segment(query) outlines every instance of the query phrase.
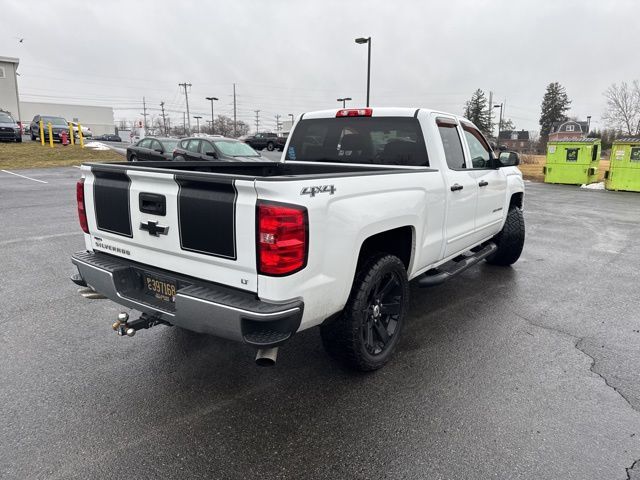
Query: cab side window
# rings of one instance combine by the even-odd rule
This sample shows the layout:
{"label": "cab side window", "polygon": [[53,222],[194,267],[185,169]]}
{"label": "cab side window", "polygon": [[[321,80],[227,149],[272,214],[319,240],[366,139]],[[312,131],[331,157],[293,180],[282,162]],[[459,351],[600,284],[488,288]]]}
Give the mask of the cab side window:
{"label": "cab side window", "polygon": [[200,140],[199,140],[194,139],[190,140],[187,146],[187,150],[190,152],[194,153],[198,153],[199,148],[200,144]]}
{"label": "cab side window", "polygon": [[213,152],[215,153],[215,149],[211,143],[207,141],[202,141],[202,144],[201,153],[205,154]]}
{"label": "cab side window", "polygon": [[483,169],[492,168],[492,164],[493,164],[491,151],[483,136],[478,130],[471,126],[463,124],[463,129],[469,148],[472,168],[477,169]]}
{"label": "cab side window", "polygon": [[454,170],[466,168],[463,150],[461,140],[457,129],[456,122],[452,119],[437,119],[437,124],[441,139],[444,149],[446,161],[449,168]]}
{"label": "cab side window", "polygon": [[151,148],[152,139],[142,139],[137,145],[138,147],[145,148]]}

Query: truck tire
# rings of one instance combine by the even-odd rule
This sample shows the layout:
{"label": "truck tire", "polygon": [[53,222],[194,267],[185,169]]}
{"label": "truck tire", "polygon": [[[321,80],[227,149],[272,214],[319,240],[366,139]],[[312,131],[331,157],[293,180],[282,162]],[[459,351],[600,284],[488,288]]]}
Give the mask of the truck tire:
{"label": "truck tire", "polygon": [[486,261],[491,264],[495,265],[506,266],[511,265],[519,259],[523,248],[525,237],[525,224],[523,214],[521,209],[515,206],[510,206],[505,223],[501,231],[493,238],[498,248],[494,253],[487,257]]}
{"label": "truck tire", "polygon": [[400,259],[394,256],[381,254],[373,257],[367,261],[357,273],[348,301],[338,318],[330,323],[321,326],[321,336],[324,347],[328,354],[348,367],[359,371],[372,371],[380,368],[386,364],[395,350],[405,319],[408,308],[409,288],[406,269]]}
{"label": "truck tire", "polygon": [[32,133],[29,135],[31,136],[31,140],[34,141],[35,141],[37,137]]}
{"label": "truck tire", "polygon": [[270,142],[268,142],[266,147],[268,151],[273,151],[274,149],[274,143]]}

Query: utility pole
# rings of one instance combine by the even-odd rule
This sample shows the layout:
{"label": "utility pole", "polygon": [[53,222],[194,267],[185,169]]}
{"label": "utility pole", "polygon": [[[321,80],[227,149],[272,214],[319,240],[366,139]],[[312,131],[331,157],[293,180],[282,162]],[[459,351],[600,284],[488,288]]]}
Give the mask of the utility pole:
{"label": "utility pole", "polygon": [[259,114],[260,110],[254,110],[254,111],[256,115],[255,121],[256,123],[256,133],[258,133],[259,129]]}
{"label": "utility pole", "polygon": [[165,113],[164,107],[165,103],[163,100],[160,104],[162,112],[163,124],[164,134],[166,137],[167,133],[167,129]]}
{"label": "utility pole", "polygon": [[186,103],[186,115],[188,126],[189,132],[189,134],[191,130],[190,119],[189,107],[188,98],[188,93],[187,88],[192,86],[192,84],[184,82],[185,83],[179,83],[178,85],[184,88],[185,97]]}
{"label": "utility pole", "polygon": [[200,134],[200,127],[199,122],[202,117],[203,116],[197,116],[197,115],[193,117],[197,120],[197,133]]}
{"label": "utility pole", "polygon": [[492,123],[493,107],[493,103],[492,101],[493,97],[493,93],[494,92],[490,91],[488,109],[489,132],[491,137],[493,134],[493,127]]}
{"label": "utility pole", "polygon": [[143,95],[143,113],[142,113],[144,120],[144,127],[146,133],[147,127],[147,122],[146,103],[145,98]]}
{"label": "utility pole", "polygon": [[233,127],[234,137],[237,137],[237,129],[236,124],[237,126],[236,119],[236,85],[234,82],[233,87],[233,100],[234,122]]}
{"label": "utility pole", "polygon": [[276,131],[279,132],[280,130],[281,125],[280,120],[281,115],[280,114],[276,114],[275,116],[276,122]]}

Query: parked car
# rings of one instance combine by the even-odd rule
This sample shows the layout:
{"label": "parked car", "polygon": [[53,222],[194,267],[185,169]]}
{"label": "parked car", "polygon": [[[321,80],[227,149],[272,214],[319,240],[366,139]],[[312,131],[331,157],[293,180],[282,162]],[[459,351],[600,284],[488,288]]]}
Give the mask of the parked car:
{"label": "parked car", "polygon": [[102,134],[104,135],[100,135],[93,137],[93,140],[100,141],[121,142],[122,140],[119,135],[113,134]]}
{"label": "parked car", "polygon": [[22,142],[22,129],[20,124],[16,122],[9,112],[4,111],[0,111],[0,140],[7,140],[17,142]]}
{"label": "parked car", "polygon": [[240,140],[247,144],[256,150],[262,150],[266,148],[269,152],[275,150],[278,146],[278,135],[275,133],[262,132],[264,133],[257,133],[254,135],[247,135],[240,137]]}
{"label": "parked car", "polygon": [[275,146],[278,151],[283,151],[288,138],[288,133],[282,133],[284,134],[279,134],[276,139],[276,143]]}
{"label": "parked car", "polygon": [[[92,138],[93,134],[90,128],[85,126],[82,126],[82,134],[84,138]],[[78,123],[76,122],[71,122],[72,128],[73,126],[74,135],[77,139],[78,135]]]}
{"label": "parked car", "polygon": [[[140,318],[130,319],[128,313],[121,313],[112,328],[121,336],[134,336],[138,330],[165,324],[235,340],[256,347],[258,364],[275,364],[277,349],[298,332],[318,326],[325,349],[334,358],[357,370],[380,369],[393,355],[409,313],[409,280],[419,287],[439,285],[484,260],[495,266],[508,266],[518,261],[524,245],[524,184],[516,153],[502,152],[497,157],[478,128],[461,116],[416,107],[347,109],[310,112],[295,124],[284,159],[279,162],[226,162],[190,163],[158,162],[152,166],[125,164],[84,164],[76,187],[78,212],[86,248],[71,257],[79,272],[71,280],[84,287],[85,297],[97,292],[128,309],[142,311]],[[477,302],[502,302],[503,294],[499,290],[482,292]],[[476,284],[482,284],[482,274],[501,275],[500,270],[483,270],[470,276]],[[469,280],[449,291],[469,296]],[[512,270],[503,270],[505,283],[513,280]]]}
{"label": "parked car", "polygon": [[262,159],[261,155],[253,149],[247,144],[235,139],[213,136],[205,138],[189,138],[181,140],[178,145],[173,154],[173,159],[177,161],[217,160],[226,161],[253,161]]}
{"label": "parked car", "polygon": [[178,141],[177,139],[158,137],[147,137],[140,140],[134,145],[129,146],[126,151],[126,159],[131,162],[140,161],[161,161],[172,160],[173,156],[173,152],[177,145]]}
{"label": "parked car", "polygon": [[39,121],[42,120],[43,122],[44,137],[45,141],[49,141],[48,123],[52,125],[53,141],[61,141],[60,134],[65,130],[69,135],[69,128],[68,123],[63,117],[37,115],[36,114],[30,124],[30,134],[31,140],[40,139]]}

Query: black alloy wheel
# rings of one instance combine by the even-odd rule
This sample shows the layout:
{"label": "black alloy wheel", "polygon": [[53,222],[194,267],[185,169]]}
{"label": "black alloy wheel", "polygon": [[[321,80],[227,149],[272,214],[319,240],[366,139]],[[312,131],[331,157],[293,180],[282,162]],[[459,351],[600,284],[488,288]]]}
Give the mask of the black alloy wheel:
{"label": "black alloy wheel", "polygon": [[389,344],[397,330],[399,316],[402,310],[403,296],[403,290],[401,286],[401,281],[397,272],[391,271],[379,280],[370,291],[366,308],[363,312],[363,319],[360,333],[366,349],[369,354],[373,356],[382,354]]}
{"label": "black alloy wheel", "polygon": [[321,325],[321,336],[325,349],[329,355],[351,368],[362,371],[371,371],[379,369],[389,361],[397,345],[408,309],[409,289],[406,268],[402,261],[394,255],[379,254],[371,257],[360,266],[356,275],[348,301],[343,310],[336,318]]}

